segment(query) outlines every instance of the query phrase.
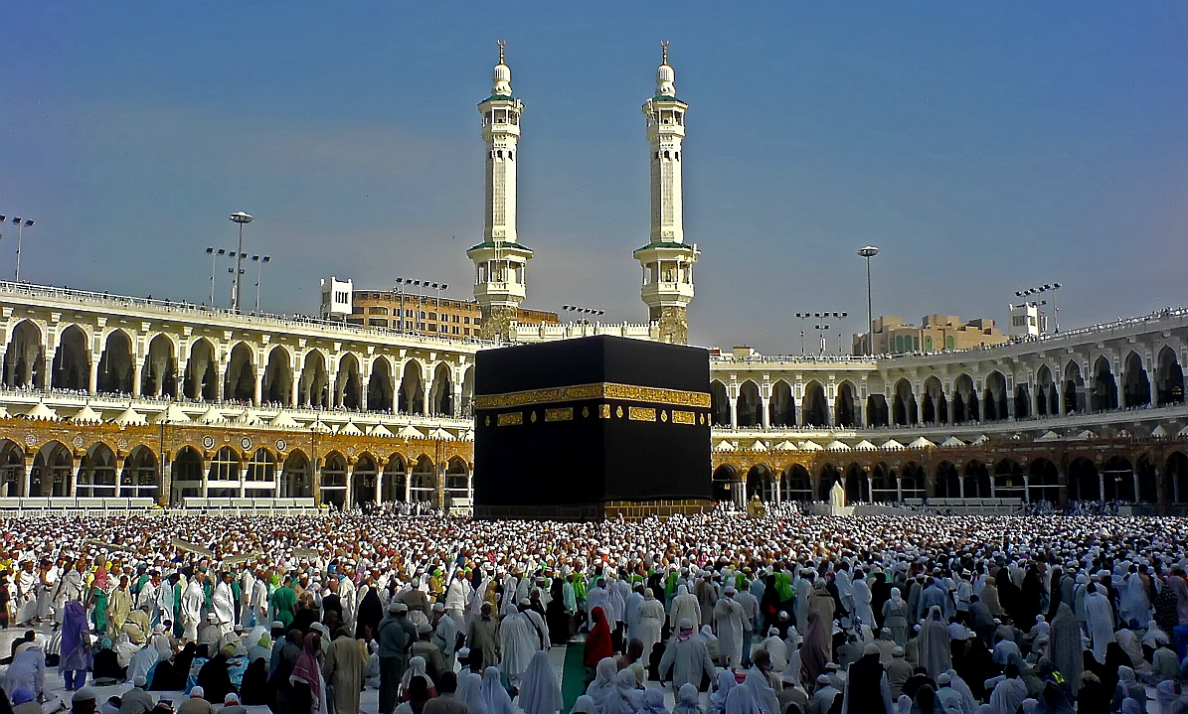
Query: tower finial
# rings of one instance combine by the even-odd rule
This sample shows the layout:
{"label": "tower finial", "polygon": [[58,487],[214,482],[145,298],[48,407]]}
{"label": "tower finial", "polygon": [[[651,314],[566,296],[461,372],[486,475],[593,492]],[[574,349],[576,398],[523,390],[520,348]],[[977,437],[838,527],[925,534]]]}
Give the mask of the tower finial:
{"label": "tower finial", "polygon": [[499,49],[499,64],[505,64],[505,51],[506,41],[499,39],[497,42]]}
{"label": "tower finial", "polygon": [[660,42],[662,49],[662,65],[668,65],[668,51],[669,41],[665,40]]}

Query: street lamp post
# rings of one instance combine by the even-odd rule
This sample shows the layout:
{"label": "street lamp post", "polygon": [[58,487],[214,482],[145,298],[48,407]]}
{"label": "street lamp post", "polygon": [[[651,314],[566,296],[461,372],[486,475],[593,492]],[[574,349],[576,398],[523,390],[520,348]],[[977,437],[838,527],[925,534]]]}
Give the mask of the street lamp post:
{"label": "street lamp post", "polygon": [[[11,219],[12,224],[18,226],[18,243],[16,253],[15,278],[15,282],[20,282],[20,268],[23,232],[23,227],[32,227],[36,222],[32,219],[23,219],[17,216],[12,216]],[[0,215],[0,224],[8,218],[4,215]]]}
{"label": "street lamp post", "polygon": [[841,319],[847,317],[849,313],[843,312],[823,312],[812,314],[819,321],[814,328],[818,331],[818,335],[821,344],[820,353],[823,356],[827,348],[825,333],[830,327],[824,321],[830,318]]}
{"label": "street lamp post", "polygon": [[813,317],[813,313],[799,313],[799,312],[794,315],[801,320],[800,339],[801,337],[801,354],[802,356],[806,354],[804,320]]}
{"label": "street lamp post", "polygon": [[239,225],[239,235],[238,250],[235,255],[236,261],[233,276],[232,303],[231,308],[233,312],[238,313],[240,309],[241,277],[243,273],[242,262],[244,257],[243,248],[243,226],[254,221],[254,217],[246,212],[238,211],[230,215],[230,220]]}
{"label": "street lamp post", "polygon": [[251,260],[257,263],[258,270],[257,275],[257,280],[255,286],[256,290],[254,314],[260,314],[260,296],[262,272],[263,265],[272,261],[270,256],[251,255]]}
{"label": "street lamp post", "polygon": [[858,254],[866,260],[868,309],[867,334],[867,356],[873,355],[873,320],[872,301],[870,260],[879,253],[879,248],[872,245],[867,245],[859,250]]}
{"label": "street lamp post", "polygon": [[222,248],[218,248],[208,247],[205,251],[207,255],[210,255],[212,259],[212,267],[210,281],[210,305],[213,309],[215,305],[215,292],[216,270],[217,258],[224,255],[228,252]]}
{"label": "street lamp post", "polygon": [[[597,317],[605,315],[605,310],[584,307],[573,305],[562,305],[562,311],[572,312],[584,315],[591,315]],[[588,318],[581,318],[583,324],[588,324]]]}
{"label": "street lamp post", "polygon": [[1055,333],[1059,334],[1059,322],[1058,307],[1056,303],[1055,291],[1059,290],[1063,285],[1058,282],[1053,282],[1015,292],[1017,297],[1028,298],[1033,295],[1038,295],[1046,293],[1051,293],[1051,298],[1053,306],[1054,328]]}

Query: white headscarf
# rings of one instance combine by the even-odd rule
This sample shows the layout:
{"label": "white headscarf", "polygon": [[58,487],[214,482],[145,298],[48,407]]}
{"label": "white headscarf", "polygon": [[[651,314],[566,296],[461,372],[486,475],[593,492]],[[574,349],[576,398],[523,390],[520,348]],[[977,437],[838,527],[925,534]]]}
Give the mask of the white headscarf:
{"label": "white headscarf", "polygon": [[547,651],[539,650],[534,653],[524,674],[520,690],[520,706],[526,714],[555,714],[564,706],[559,684],[549,662]]}
{"label": "white headscarf", "polygon": [[487,714],[487,709],[482,693],[482,676],[474,672],[466,672],[461,675],[461,679],[455,696],[467,705],[469,714]]}
{"label": "white headscarf", "polygon": [[487,714],[519,714],[519,710],[514,706],[508,693],[501,683],[499,668],[490,666],[485,669],[482,679],[481,688],[482,698],[486,706]]}

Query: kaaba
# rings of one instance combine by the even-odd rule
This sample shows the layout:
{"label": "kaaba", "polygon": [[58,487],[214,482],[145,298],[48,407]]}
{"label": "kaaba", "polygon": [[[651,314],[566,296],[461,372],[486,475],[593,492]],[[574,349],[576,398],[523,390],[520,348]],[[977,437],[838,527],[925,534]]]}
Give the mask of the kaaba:
{"label": "kaaba", "polygon": [[477,518],[592,520],[618,516],[635,517],[699,511],[711,505],[711,477],[709,357],[705,349],[606,336],[597,336],[480,351],[476,356],[474,513]]}

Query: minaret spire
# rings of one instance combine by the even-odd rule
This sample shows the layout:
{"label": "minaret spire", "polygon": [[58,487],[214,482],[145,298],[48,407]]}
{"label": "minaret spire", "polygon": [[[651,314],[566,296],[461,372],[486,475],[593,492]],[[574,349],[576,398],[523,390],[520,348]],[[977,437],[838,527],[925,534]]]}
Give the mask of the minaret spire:
{"label": "minaret spire", "polygon": [[658,69],[655,95],[643,104],[650,150],[651,222],[649,244],[633,252],[643,267],[642,298],[649,308],[649,315],[660,341],[684,344],[688,342],[687,307],[694,297],[693,268],[700,254],[696,247],[685,244],[683,226],[683,203],[682,170],[687,104],[676,96],[675,72],[668,62],[668,41],[661,42],[662,62]]}
{"label": "minaret spire", "polygon": [[532,256],[532,251],[517,242],[517,183],[518,143],[520,136],[520,120],[524,110],[524,102],[514,97],[511,85],[511,71],[505,61],[505,42],[498,39],[499,61],[492,71],[492,94],[478,105],[482,120],[482,136],[487,148],[485,168],[485,200],[483,241],[466,252],[476,266],[474,295],[483,313],[478,335],[486,339],[508,341],[513,340],[519,305],[526,296],[525,271],[526,263]]}

